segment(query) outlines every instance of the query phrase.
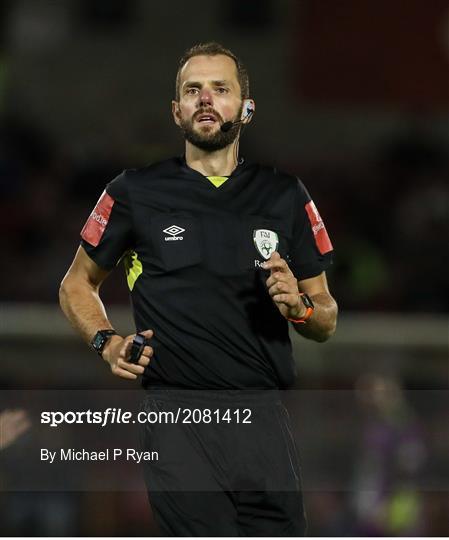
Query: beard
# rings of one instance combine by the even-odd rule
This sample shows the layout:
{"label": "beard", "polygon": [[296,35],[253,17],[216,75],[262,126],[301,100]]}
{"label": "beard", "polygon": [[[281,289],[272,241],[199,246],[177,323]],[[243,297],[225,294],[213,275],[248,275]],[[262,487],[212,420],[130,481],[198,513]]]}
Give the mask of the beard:
{"label": "beard", "polygon": [[[222,149],[232,144],[236,139],[240,130],[241,124],[235,124],[226,132],[221,131],[219,126],[215,131],[203,131],[195,130],[194,125],[194,118],[201,114],[210,113],[214,115],[219,125],[220,126],[224,123],[222,116],[212,109],[205,109],[196,112],[192,119],[186,120],[182,119],[180,127],[184,138],[194,146],[207,152],[214,152]],[[234,122],[240,119],[243,108],[243,103],[236,116],[232,121]]]}

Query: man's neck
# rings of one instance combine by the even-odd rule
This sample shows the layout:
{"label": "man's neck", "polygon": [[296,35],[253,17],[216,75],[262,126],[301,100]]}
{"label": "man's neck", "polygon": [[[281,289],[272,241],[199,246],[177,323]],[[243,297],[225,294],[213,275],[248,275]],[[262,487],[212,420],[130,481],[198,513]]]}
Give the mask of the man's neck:
{"label": "man's neck", "polygon": [[236,140],[234,143],[224,149],[213,152],[207,152],[198,148],[186,141],[186,162],[189,167],[197,171],[205,176],[230,176],[236,167],[237,166],[236,159],[238,148],[238,143]]}

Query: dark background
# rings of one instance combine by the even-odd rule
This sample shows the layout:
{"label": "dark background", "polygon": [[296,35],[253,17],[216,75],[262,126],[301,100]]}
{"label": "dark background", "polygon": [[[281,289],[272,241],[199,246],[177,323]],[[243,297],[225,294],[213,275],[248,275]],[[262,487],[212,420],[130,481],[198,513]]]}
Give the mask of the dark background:
{"label": "dark background", "polygon": [[[76,338],[57,309],[57,288],[77,249],[80,229],[107,182],[124,168],[136,167],[183,152],[183,142],[169,114],[178,59],[194,42],[217,40],[233,50],[249,68],[251,93],[258,110],[242,139],[241,154],[298,175],[305,182],[323,217],[337,253],[328,279],[341,311],[339,332],[331,342],[316,346],[294,336],[295,353],[301,369],[297,389],[346,390],[354,393],[354,407],[313,407],[319,430],[307,427],[296,407],[297,441],[304,458],[304,474],[316,479],[321,470],[329,474],[329,489],[310,489],[305,493],[312,535],[378,534],[382,535],[447,534],[448,485],[443,464],[448,448],[447,413],[436,391],[447,391],[448,230],[449,128],[449,5],[443,0],[406,0],[366,2],[355,0],[230,0],[153,2],[142,0],[0,0],[0,219],[3,254],[0,272],[1,389],[123,388]],[[0,521],[8,534],[111,535],[147,535],[155,532],[144,493],[42,493],[8,492],[7,482],[2,482]],[[118,269],[103,287],[105,304],[114,306],[112,321],[122,332],[131,327],[123,269]],[[423,398],[412,399],[410,392],[424,392]],[[26,445],[27,435],[15,444]]]}

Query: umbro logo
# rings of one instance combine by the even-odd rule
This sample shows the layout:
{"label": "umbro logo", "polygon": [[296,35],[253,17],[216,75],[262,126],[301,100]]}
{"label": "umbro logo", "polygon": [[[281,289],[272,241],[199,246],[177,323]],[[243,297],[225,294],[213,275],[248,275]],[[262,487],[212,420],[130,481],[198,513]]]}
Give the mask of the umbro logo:
{"label": "umbro logo", "polygon": [[171,225],[171,226],[163,230],[163,232],[171,236],[165,236],[165,241],[170,241],[183,240],[183,236],[178,236],[182,233],[185,232],[185,229],[180,227],[176,225]]}

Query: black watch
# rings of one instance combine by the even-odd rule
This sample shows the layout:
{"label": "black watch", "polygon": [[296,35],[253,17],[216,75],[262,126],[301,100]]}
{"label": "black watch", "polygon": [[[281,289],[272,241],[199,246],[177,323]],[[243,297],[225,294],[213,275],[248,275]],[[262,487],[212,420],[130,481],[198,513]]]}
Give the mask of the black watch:
{"label": "black watch", "polygon": [[107,342],[113,335],[117,335],[117,331],[110,329],[105,330],[99,330],[95,335],[90,344],[93,349],[101,356],[104,348]]}

